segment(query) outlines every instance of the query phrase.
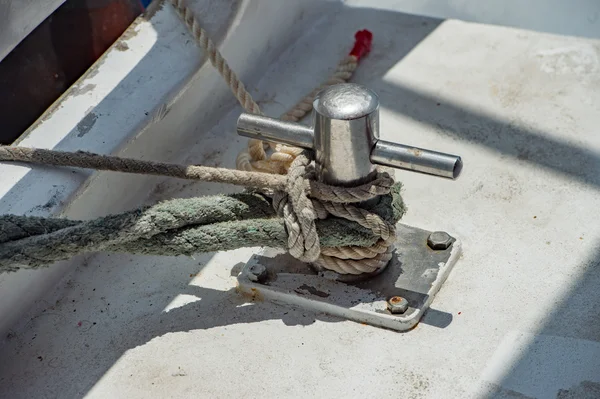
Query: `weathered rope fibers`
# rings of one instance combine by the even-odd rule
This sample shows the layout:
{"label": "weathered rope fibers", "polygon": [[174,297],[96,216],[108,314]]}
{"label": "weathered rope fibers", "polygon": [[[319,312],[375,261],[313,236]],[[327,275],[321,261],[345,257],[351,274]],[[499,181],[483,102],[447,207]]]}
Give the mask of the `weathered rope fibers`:
{"label": "weathered rope fibers", "polygon": [[[83,167],[132,173],[161,175],[245,185],[261,186],[277,189],[288,189],[290,179],[297,191],[285,194],[304,202],[301,209],[312,206],[316,210],[313,220],[317,219],[314,232],[299,234],[297,222],[285,220],[295,214],[294,208],[279,213],[283,220],[275,218],[270,204],[265,208],[265,199],[259,202],[257,195],[246,197],[243,207],[241,202],[231,203],[236,197],[206,197],[172,200],[151,207],[86,222],[7,215],[0,217],[0,271],[15,271],[20,263],[29,267],[37,267],[81,253],[101,250],[140,253],[184,254],[217,249],[226,250],[248,245],[279,246],[293,250],[294,254],[318,265],[344,273],[358,274],[367,270],[376,270],[388,256],[388,247],[382,248],[381,237],[388,238],[394,235],[381,231],[392,228],[405,211],[399,192],[399,187],[386,172],[379,173],[373,181],[354,188],[343,188],[326,185],[306,178],[314,174],[305,155],[300,155],[294,162],[301,164],[287,176],[205,167],[200,167],[203,173],[188,173],[191,166],[161,163],[78,152],[74,153],[17,147],[0,147],[0,161],[12,161],[61,166]],[[350,204],[380,196],[376,211],[358,208]],[[304,255],[304,236],[309,236],[312,246],[325,244],[323,250]],[[371,247],[370,261],[361,267],[357,258],[364,257]],[[287,202],[287,207],[293,207],[293,203],[279,194],[278,203]],[[335,239],[320,238],[322,234],[326,236],[333,234]],[[370,236],[368,244],[359,234]],[[287,238],[286,245],[281,245],[281,238]],[[279,204],[274,207],[279,210],[283,207]],[[338,218],[326,218],[330,214]]]}
{"label": "weathered rope fibers", "polygon": [[[0,272],[9,272],[24,268],[46,267],[57,261],[67,259],[79,253],[103,251],[170,256],[182,255],[252,246],[287,247],[287,234],[283,219],[275,217],[272,205],[266,197],[256,193],[252,194],[247,193],[171,200],[116,215],[112,215],[88,221],[76,221],[63,219],[6,215],[0,216]],[[368,229],[357,224],[340,218],[330,218],[316,221],[318,237],[323,249],[349,245],[370,247],[380,239]],[[404,210],[399,191],[400,186],[395,186],[390,194],[381,197],[380,201],[370,210],[392,225],[402,216]]]}

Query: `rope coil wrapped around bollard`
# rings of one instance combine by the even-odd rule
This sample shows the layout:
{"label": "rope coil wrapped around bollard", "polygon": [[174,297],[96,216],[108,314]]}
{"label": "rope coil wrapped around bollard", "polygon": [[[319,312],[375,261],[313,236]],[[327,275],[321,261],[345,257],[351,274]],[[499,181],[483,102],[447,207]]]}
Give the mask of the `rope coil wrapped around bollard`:
{"label": "rope coil wrapped around bollard", "polygon": [[[387,172],[379,172],[373,181],[353,188],[331,186],[309,179],[315,174],[306,153],[297,157],[288,176],[214,168],[162,163],[79,152],[74,153],[17,147],[0,147],[0,160],[60,166],[81,167],[130,173],[160,175],[205,181],[216,181],[238,185],[265,188],[274,192],[275,201],[260,191],[224,196],[169,200],[156,205],[88,221],[6,215],[0,216],[0,272],[13,272],[21,268],[40,268],[81,253],[103,251],[161,255],[189,255],[200,252],[227,250],[251,246],[276,246],[288,249],[294,257],[343,274],[358,274],[374,271],[388,263],[392,248],[393,227],[405,212],[399,185]],[[370,208],[360,208],[352,203],[379,197],[379,201]],[[312,207],[314,211],[307,220],[305,210]]]}

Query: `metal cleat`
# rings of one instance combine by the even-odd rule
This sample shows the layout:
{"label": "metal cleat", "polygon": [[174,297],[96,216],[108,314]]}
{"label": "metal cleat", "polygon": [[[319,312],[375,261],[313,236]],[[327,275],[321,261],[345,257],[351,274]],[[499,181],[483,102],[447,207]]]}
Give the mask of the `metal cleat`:
{"label": "metal cleat", "polygon": [[[317,271],[282,251],[266,249],[251,258],[238,277],[239,288],[244,292],[269,300],[286,303],[372,325],[400,331],[410,330],[419,322],[459,258],[461,246],[460,240],[444,232],[432,232],[398,223],[394,256],[385,269],[377,275],[342,275],[329,271]],[[317,177],[322,182],[342,186],[355,186],[369,180],[377,164],[454,179],[458,177],[462,168],[462,159],[458,156],[379,140],[379,98],[373,91],[361,85],[346,83],[332,86],[320,92],[313,104],[313,127],[252,114],[243,113],[238,119],[237,128],[238,134],[251,138],[290,145],[314,151]],[[450,322],[451,315],[437,311],[436,324],[441,327]],[[265,279],[253,278],[258,267]],[[398,306],[389,306],[401,297],[401,312]]]}
{"label": "metal cleat", "polygon": [[458,177],[462,168],[461,157],[420,148],[379,140],[379,98],[373,91],[363,86],[352,83],[333,85],[319,93],[313,104],[313,128],[297,123],[284,121],[254,114],[242,113],[237,122],[237,131],[239,135],[251,138],[291,145],[315,151],[315,160],[319,179],[326,183],[340,185],[354,185],[362,183],[370,174],[376,164],[419,172],[454,179]]}

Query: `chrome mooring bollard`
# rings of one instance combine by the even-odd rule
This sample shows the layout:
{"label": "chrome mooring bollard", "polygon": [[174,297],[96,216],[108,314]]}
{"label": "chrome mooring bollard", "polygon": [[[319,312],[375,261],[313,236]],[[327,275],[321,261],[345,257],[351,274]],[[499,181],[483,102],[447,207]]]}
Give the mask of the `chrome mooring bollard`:
{"label": "chrome mooring bollard", "polygon": [[[459,258],[461,251],[461,240],[441,231],[429,231],[399,223],[396,227],[398,238],[394,244],[396,249],[388,265],[374,273],[366,273],[359,275],[328,275],[326,283],[315,285],[315,270],[305,265],[290,266],[296,261],[292,259],[281,261],[280,252],[267,249],[251,258],[238,278],[238,283],[241,291],[280,303],[284,302],[307,309],[331,314],[346,319],[399,331],[408,331],[418,323]],[[291,145],[314,151],[318,179],[324,183],[342,186],[355,186],[369,180],[376,165],[384,165],[454,179],[459,176],[462,166],[461,157],[385,141],[379,139],[379,99],[372,90],[357,84],[339,84],[328,88],[319,93],[313,104],[312,127],[251,114],[243,114],[238,118],[237,130],[240,135],[261,140]],[[358,289],[348,289],[348,285],[358,284]]]}
{"label": "chrome mooring bollard", "polygon": [[313,128],[298,123],[286,122],[271,118],[247,113],[242,113],[237,122],[237,131],[239,135],[256,139],[291,145],[315,151],[315,161],[319,180],[329,184],[344,186],[358,185],[368,180],[375,164],[382,165],[454,179],[458,177],[462,168],[461,156],[447,154],[385,141],[379,139],[379,98],[373,91],[361,85],[350,83],[345,83],[332,86],[320,92],[313,103]]}

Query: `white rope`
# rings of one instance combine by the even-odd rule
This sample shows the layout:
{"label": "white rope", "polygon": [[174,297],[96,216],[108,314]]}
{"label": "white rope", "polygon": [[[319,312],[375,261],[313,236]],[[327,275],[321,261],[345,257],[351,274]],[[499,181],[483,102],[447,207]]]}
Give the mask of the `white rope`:
{"label": "white rope", "polygon": [[[288,181],[285,191],[276,191],[273,197],[273,205],[278,214],[283,217],[288,233],[288,247],[291,255],[300,260],[307,262],[312,262],[318,267],[335,271],[341,274],[359,274],[373,272],[385,266],[391,258],[392,245],[395,237],[395,226],[382,219],[379,215],[349,204],[325,201],[321,191],[317,194],[320,198],[309,199],[308,194],[310,190],[310,181],[315,177],[314,169],[306,153],[301,153],[295,158],[288,172]],[[355,222],[368,229],[381,238],[376,244],[370,247],[356,247],[358,246],[320,248],[315,219],[325,219],[329,214]],[[389,183],[390,176],[386,173],[381,173],[375,180]],[[367,199],[363,189],[359,188],[345,189],[350,192],[360,192],[364,199]],[[372,194],[370,198],[375,198],[379,194]],[[380,188],[371,192],[377,192],[382,188]],[[337,186],[340,191],[345,190]],[[324,190],[329,194],[329,190]]]}
{"label": "white rope", "polygon": [[[192,10],[184,4],[184,0],[169,0],[183,20],[197,42],[206,53],[211,63],[223,78],[242,107],[249,113],[262,114],[260,108],[237,76],[231,69],[205,30],[201,27]],[[266,158],[266,154],[261,141],[252,139],[249,143],[248,150],[252,160],[262,160]]]}

